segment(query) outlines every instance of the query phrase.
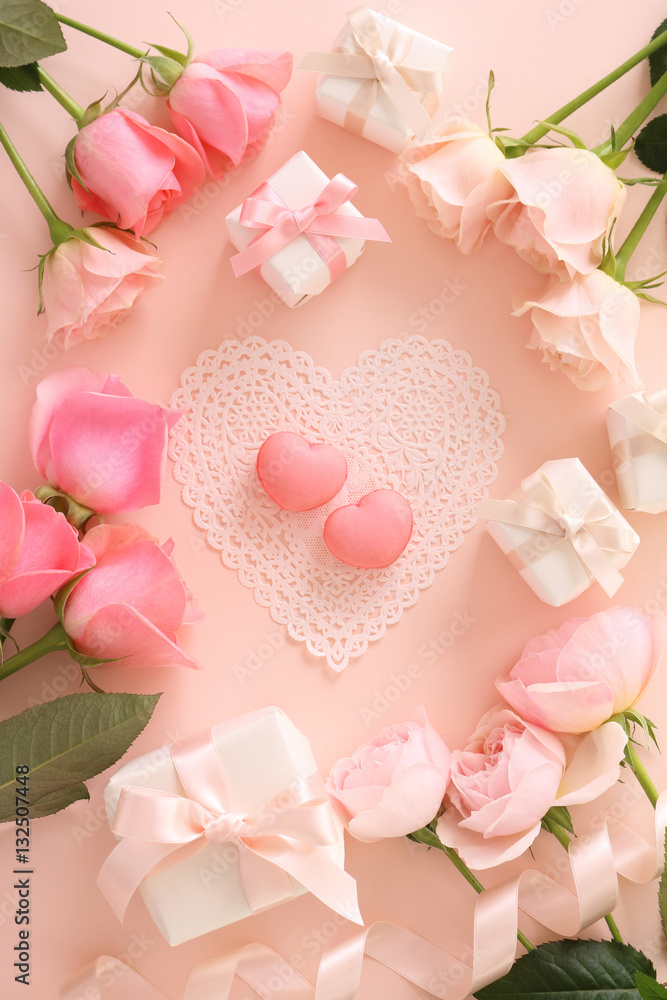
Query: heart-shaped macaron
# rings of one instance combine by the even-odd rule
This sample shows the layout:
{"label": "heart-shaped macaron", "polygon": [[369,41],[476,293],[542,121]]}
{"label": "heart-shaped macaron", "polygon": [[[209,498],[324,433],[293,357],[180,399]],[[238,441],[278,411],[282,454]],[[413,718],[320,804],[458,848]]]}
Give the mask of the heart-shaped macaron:
{"label": "heart-shaped macaron", "polygon": [[261,446],[257,458],[257,473],[261,484],[268,495],[283,509],[294,511],[303,511],[316,508],[329,501],[342,489],[347,473],[346,457],[331,444],[311,444],[298,434],[289,432],[278,432],[269,436]]}
{"label": "heart-shaped macaron", "polygon": [[407,545],[412,533],[413,522],[410,504],[401,494],[389,489],[381,489],[364,496],[358,503],[337,508],[328,517],[324,526],[324,541],[331,553],[341,561],[358,568],[383,568],[395,561]]}

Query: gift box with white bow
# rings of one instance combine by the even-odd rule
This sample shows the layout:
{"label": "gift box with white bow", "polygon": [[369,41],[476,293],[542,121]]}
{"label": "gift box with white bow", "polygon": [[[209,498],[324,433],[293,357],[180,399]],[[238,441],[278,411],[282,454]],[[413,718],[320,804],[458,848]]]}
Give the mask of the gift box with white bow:
{"label": "gift box with white bow", "polygon": [[607,414],[607,425],[614,466],[622,507],[650,513],[660,513],[667,510],[667,389],[662,388],[651,392],[640,392],[630,395],[611,404]]}
{"label": "gift box with white bow", "polygon": [[400,152],[408,141],[414,138],[423,139],[431,124],[431,117],[439,106],[444,89],[451,48],[432,38],[412,30],[381,13],[361,7],[347,13],[348,23],[335,40],[333,52],[307,52],[298,68],[321,73],[316,88],[316,107],[318,115],[394,152]]}
{"label": "gift box with white bow", "polygon": [[574,458],[546,462],[532,475],[522,481],[520,489],[507,500],[487,499],[478,506],[477,515],[488,519],[487,530],[538,597],[548,605],[561,606],[581,595],[595,582],[599,582],[609,597],[614,594],[623,581],[619,570],[626,565],[639,543],[639,537],[578,459]]}
{"label": "gift box with white bow", "polygon": [[233,257],[231,262],[236,277],[256,268],[266,282],[288,306],[295,307],[320,293],[358,259],[367,239],[389,242],[389,237],[377,219],[365,218],[349,201],[357,193],[357,186],[341,173],[331,180],[304,151],[300,150],[225,219],[231,241],[240,252]]}
{"label": "gift box with white bow", "polygon": [[282,903],[309,890],[346,918],[360,923],[354,879],[345,872],[342,828],[332,809],[309,744],[281,710],[268,707],[218,725],[178,745],[173,744],[125,764],[111,777],[104,796],[110,825],[119,841],[100,871],[99,886],[120,919],[137,887],[157,927],[173,946]]}

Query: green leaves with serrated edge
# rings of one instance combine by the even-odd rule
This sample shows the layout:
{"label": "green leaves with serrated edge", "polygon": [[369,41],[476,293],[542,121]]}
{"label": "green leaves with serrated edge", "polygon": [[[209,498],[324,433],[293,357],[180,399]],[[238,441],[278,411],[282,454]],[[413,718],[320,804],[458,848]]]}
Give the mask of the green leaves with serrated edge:
{"label": "green leaves with serrated edge", "polygon": [[517,960],[507,975],[473,994],[480,1000],[534,1000],[538,997],[558,996],[558,1000],[640,1000],[640,994],[635,983],[636,972],[641,972],[655,981],[656,973],[651,961],[642,953],[631,946],[614,941],[564,940],[543,944]]}
{"label": "green leaves with serrated edge", "polygon": [[[667,46],[663,46],[649,56],[650,76],[651,87],[655,85],[666,70],[667,72]],[[652,41],[667,30],[667,19],[660,24],[651,37]]]}
{"label": "green leaves with serrated edge", "polygon": [[59,24],[53,10],[41,0],[0,0],[0,67],[22,67],[29,63],[66,50],[67,46]]}
{"label": "green leaves with serrated edge", "polygon": [[635,152],[641,162],[650,169],[660,174],[667,172],[667,114],[662,114],[652,119],[641,131],[637,136],[635,142]]}
{"label": "green leaves with serrated edge", "polygon": [[638,971],[636,974],[636,986],[642,1000],[667,1000],[667,989],[650,977]]}
{"label": "green leaves with serrated edge", "polygon": [[0,723],[0,823],[14,820],[16,813],[16,766],[28,764],[30,770],[28,776],[28,795],[32,815],[41,816],[56,812],[72,802],[87,795],[83,782],[114,764],[127,750],[149,721],[160,694],[147,695],[82,693],[69,695],[27,710]]}
{"label": "green leaves with serrated edge", "polygon": [[14,67],[0,67],[0,84],[11,90],[20,92],[35,91],[39,91],[43,88],[39,76],[38,65],[35,61],[22,66]]}

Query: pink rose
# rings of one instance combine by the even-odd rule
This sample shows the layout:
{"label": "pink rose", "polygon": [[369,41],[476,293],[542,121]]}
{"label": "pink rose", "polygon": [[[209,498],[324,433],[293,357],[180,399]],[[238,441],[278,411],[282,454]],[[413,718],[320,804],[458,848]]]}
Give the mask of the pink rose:
{"label": "pink rose", "polygon": [[0,482],[0,617],[16,618],[35,609],[75,575],[94,565],[95,559],[89,548],[79,543],[78,536],[62,514],[38,501],[31,492],[25,491],[19,496],[7,485]]}
{"label": "pink rose", "polygon": [[515,316],[530,310],[533,329],[528,347],[543,350],[543,359],[553,370],[562,370],[578,389],[596,391],[606,386],[612,377],[617,381],[641,386],[635,367],[634,350],[640,315],[640,302],[631,290],[617,282],[603,271],[596,270],[591,273],[570,278],[552,276],[546,284],[546,290],[537,298],[524,299],[525,293],[515,299]]}
{"label": "pink rose", "polygon": [[467,865],[478,870],[492,867],[517,857],[527,849],[540,832],[542,818],[552,806],[565,806],[591,801],[617,781],[627,736],[620,725],[612,723],[573,742],[568,755],[561,741],[551,733],[523,720],[511,710],[498,707],[486,714],[464,750],[452,752],[451,779],[444,810],[437,823],[437,834],[443,844],[455,849]]}
{"label": "pink rose", "polygon": [[432,230],[442,237],[455,240],[458,249],[467,254],[478,250],[491,223],[487,215],[487,205],[510,193],[510,185],[498,171],[505,158],[489,135],[471,122],[455,120],[446,124],[440,134],[426,144],[411,150],[407,171],[408,194],[418,216],[424,219]]}
{"label": "pink rose", "polygon": [[585,618],[571,618],[559,628],[531,640],[526,646],[519,661],[507,674],[497,680],[496,685],[503,698],[527,720],[555,732],[580,733],[595,729],[614,715],[631,708],[643,694],[657,667],[667,640],[667,621],[662,613],[647,615],[628,607],[616,607]]}
{"label": "pink rose", "polygon": [[288,51],[220,49],[198,57],[187,65],[169,93],[167,106],[177,132],[197,150],[209,171],[213,173],[226,168],[230,161],[235,165],[241,162],[250,147],[255,147],[265,140],[273,123],[274,114],[280,102],[279,92],[286,86],[292,72],[292,56]]}
{"label": "pink rose", "polygon": [[389,837],[400,837],[419,829],[431,821],[437,813],[449,781],[450,752],[440,737],[428,722],[423,725],[410,721],[385,729],[368,744],[357,749],[351,758],[341,759],[332,770],[327,785],[332,802],[349,832],[357,839],[368,842]]}
{"label": "pink rose", "polygon": [[48,320],[46,338],[66,350],[85,340],[101,337],[125,318],[129,313],[137,296],[148,286],[163,279],[155,273],[162,263],[152,247],[128,234],[111,227],[100,226],[85,231],[101,246],[97,248],[74,236],[61,243],[45,258],[41,286],[42,304]]}
{"label": "pink rose", "polygon": [[83,367],[65,369],[44,378],[37,386],[37,399],[32,410],[29,428],[31,454],[37,469],[52,485],[98,513],[114,513],[131,511],[159,502],[166,461],[167,432],[181,416],[178,412],[134,397],[117,376],[94,372]]}
{"label": "pink rose", "polygon": [[82,183],[72,176],[70,182],[75,199],[81,209],[91,211],[109,219],[123,229],[133,229],[137,237],[150,232],[165,215],[190,196],[205,177],[204,165],[197,151],[182,138],[153,125],[134,112],[117,108],[93,120],[80,130],[73,143],[74,165]]}
{"label": "pink rose", "polygon": [[176,632],[181,626],[198,620],[202,617],[171,560],[173,542],[169,541],[162,546],[142,528],[134,525],[105,525],[94,526],[86,535],[86,544],[96,559],[95,567],[77,582],[66,599],[63,612],[63,625],[76,650],[85,656],[108,659],[121,659],[122,665],[135,667],[176,666],[199,667],[198,663],[178,646]]}
{"label": "pink rose", "polygon": [[609,233],[612,223],[624,204],[626,191],[614,172],[589,150],[566,147],[531,150],[521,157],[504,161],[499,170],[511,184],[512,191],[489,206],[488,214],[494,225],[495,234],[500,240],[513,246],[522,258],[544,273],[565,269],[572,275],[576,272],[589,275],[601,263],[603,238]]}

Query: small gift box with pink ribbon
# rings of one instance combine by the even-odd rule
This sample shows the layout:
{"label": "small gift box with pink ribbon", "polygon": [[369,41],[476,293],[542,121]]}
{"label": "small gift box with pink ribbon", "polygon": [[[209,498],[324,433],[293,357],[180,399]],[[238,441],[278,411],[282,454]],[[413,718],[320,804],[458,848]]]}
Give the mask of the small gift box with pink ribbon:
{"label": "small gift box with pink ribbon", "polygon": [[547,461],[533,474],[522,481],[520,489],[510,499],[485,499],[476,510],[479,516],[488,519],[487,530],[540,599],[548,604],[558,607],[578,597],[597,581],[611,598],[623,581],[619,570],[627,564],[639,543],[639,537],[579,460],[579,458]]}
{"label": "small gift box with pink ribbon", "polygon": [[607,415],[607,425],[614,466],[622,507],[655,514],[667,511],[667,389],[663,388],[650,392],[639,392],[620,399],[610,405]]}
{"label": "small gift box with pink ribbon", "polygon": [[332,52],[307,52],[298,68],[321,73],[316,88],[316,109],[320,116],[394,152],[400,152],[408,141],[415,137],[422,141],[426,135],[445,88],[451,48],[421,33],[414,31],[382,14],[362,6],[347,13],[348,23],[337,37]]}
{"label": "small gift box with pink ribbon", "polygon": [[102,868],[98,884],[120,920],[137,888],[157,926],[170,945],[179,944],[284,902],[309,891],[342,916],[361,924],[354,879],[344,871],[343,828],[334,814],[308,742],[279,708],[262,709],[215,726],[179,745],[173,744],[123,765],[110,780],[104,794],[110,826],[119,841]]}
{"label": "small gift box with pink ribbon", "polygon": [[391,241],[378,219],[365,218],[349,201],[357,192],[357,186],[341,173],[330,179],[305,152],[300,150],[225,219],[231,241],[240,252],[230,258],[236,277],[257,268],[265,281],[289,307],[296,307],[321,292],[358,259],[366,240]]}

